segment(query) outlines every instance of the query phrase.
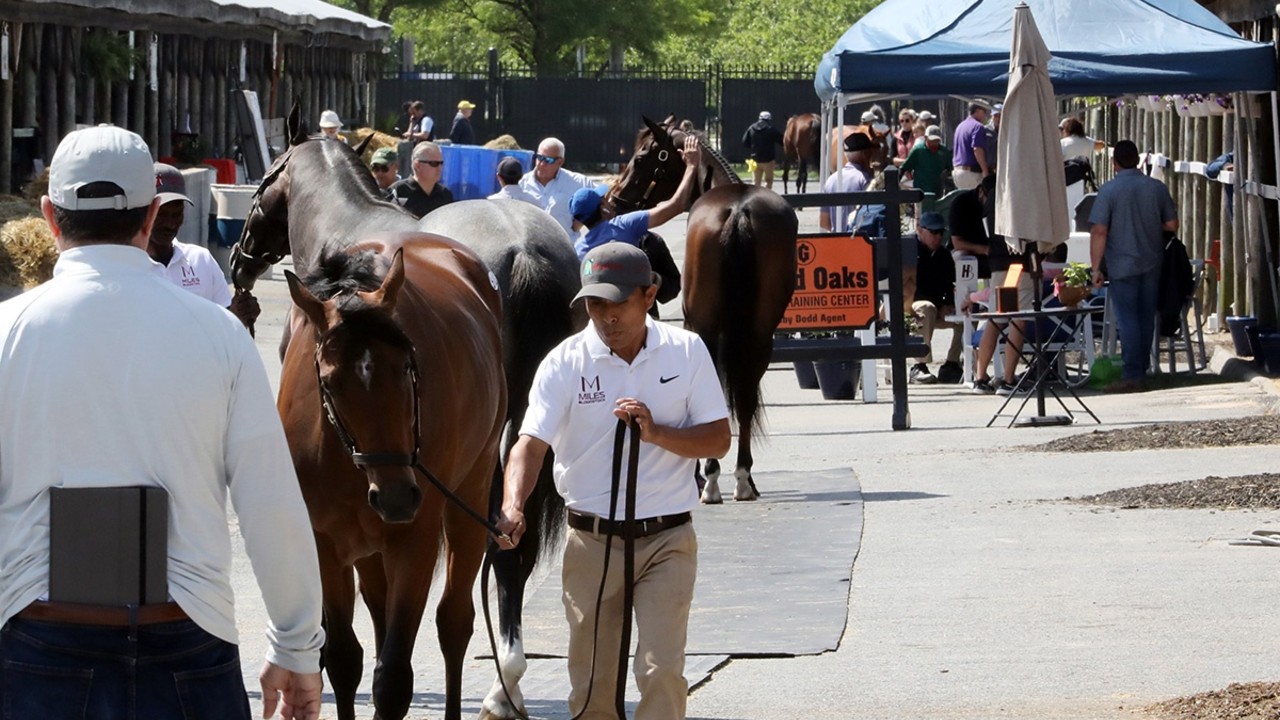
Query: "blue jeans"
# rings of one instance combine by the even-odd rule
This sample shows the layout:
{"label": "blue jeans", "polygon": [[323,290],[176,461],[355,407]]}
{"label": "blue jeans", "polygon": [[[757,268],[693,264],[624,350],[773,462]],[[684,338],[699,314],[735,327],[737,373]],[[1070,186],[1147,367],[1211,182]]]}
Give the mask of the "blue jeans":
{"label": "blue jeans", "polygon": [[1122,378],[1126,380],[1144,379],[1150,364],[1150,359],[1155,329],[1160,269],[1156,269],[1143,274],[1111,280],[1107,293],[1107,303],[1114,303],[1114,314],[1119,334],[1123,364]]}
{"label": "blue jeans", "polygon": [[190,620],[137,627],[133,638],[128,628],[82,626],[13,618],[0,631],[0,716],[5,720],[36,718],[103,720],[170,720],[217,719],[250,720],[251,715],[241,671],[238,647],[211,635]]}

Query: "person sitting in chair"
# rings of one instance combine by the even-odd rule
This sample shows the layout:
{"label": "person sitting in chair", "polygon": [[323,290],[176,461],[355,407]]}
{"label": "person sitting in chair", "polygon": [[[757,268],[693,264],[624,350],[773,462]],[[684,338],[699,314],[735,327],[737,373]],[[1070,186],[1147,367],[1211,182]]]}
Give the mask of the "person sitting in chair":
{"label": "person sitting in chair", "polygon": [[[946,322],[943,318],[955,311],[955,262],[943,241],[946,226],[942,216],[935,212],[924,212],[917,226],[917,248],[916,285],[911,310],[920,321],[922,338],[930,351],[910,370],[910,382],[930,385],[937,382],[954,383],[960,382],[963,372],[960,363],[962,348],[962,328],[959,323]],[[936,376],[929,371],[929,364],[933,362],[932,341],[935,330],[941,327],[951,329],[952,337],[946,360],[940,367]]]}

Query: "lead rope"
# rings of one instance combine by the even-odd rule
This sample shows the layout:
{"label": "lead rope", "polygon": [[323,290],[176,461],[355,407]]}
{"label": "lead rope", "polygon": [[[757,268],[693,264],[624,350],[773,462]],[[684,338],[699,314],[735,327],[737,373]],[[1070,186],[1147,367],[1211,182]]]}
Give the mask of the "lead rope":
{"label": "lead rope", "polygon": [[[626,676],[629,656],[634,596],[634,543],[636,486],[640,441],[639,427],[632,420],[628,461],[628,484],[624,508],[624,612],[615,703],[618,720],[626,720],[625,703]],[[579,720],[588,709],[593,691],[600,623],[600,614],[610,561],[620,483],[623,448],[628,422],[620,419],[616,424],[612,462],[609,523],[605,541],[606,548],[595,606],[591,663],[587,693],[582,709],[569,720]],[[522,720],[529,720],[527,713],[516,706],[504,677],[493,628],[489,599],[489,579],[492,569],[492,552],[501,552],[491,536],[489,550],[485,556],[481,570],[481,590],[482,610],[498,679],[508,702]]]}

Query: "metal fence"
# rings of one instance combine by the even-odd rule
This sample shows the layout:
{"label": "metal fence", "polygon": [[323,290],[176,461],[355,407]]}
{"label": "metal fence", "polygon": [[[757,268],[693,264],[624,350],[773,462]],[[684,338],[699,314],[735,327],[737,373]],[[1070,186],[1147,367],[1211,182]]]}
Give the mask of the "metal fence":
{"label": "metal fence", "polygon": [[486,70],[426,69],[384,77],[378,84],[375,126],[389,132],[400,116],[402,102],[422,99],[443,135],[460,99],[466,99],[478,105],[471,121],[481,142],[505,133],[514,136],[521,146],[532,149],[542,137],[557,136],[566,143],[569,164],[613,166],[628,159],[644,115],[658,122],[672,114],[708,132],[733,162],[745,158],[740,138],[762,109],[771,111],[780,130],[789,114],[818,111],[819,103],[813,89],[811,70],[783,67],[727,67],[720,65],[644,68],[561,77],[539,77],[525,69],[491,64]]}

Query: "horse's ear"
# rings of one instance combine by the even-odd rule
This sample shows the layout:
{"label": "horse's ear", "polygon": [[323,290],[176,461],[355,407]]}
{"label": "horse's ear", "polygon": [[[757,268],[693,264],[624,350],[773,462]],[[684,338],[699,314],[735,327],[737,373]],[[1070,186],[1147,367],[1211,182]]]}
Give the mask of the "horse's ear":
{"label": "horse's ear", "polygon": [[293,272],[286,270],[285,275],[289,291],[294,303],[304,315],[316,328],[318,333],[325,333],[329,327],[328,316],[324,303],[318,299],[309,291],[298,277]]}
{"label": "horse's ear", "polygon": [[663,126],[669,130],[675,129],[679,125],[677,118],[675,114],[670,114],[663,120]]}
{"label": "horse's ear", "polygon": [[395,253],[392,259],[390,267],[379,289],[369,294],[367,299],[372,304],[383,309],[389,313],[393,311],[400,290],[404,281],[404,271],[403,248],[399,248]]}
{"label": "horse's ear", "polygon": [[655,123],[646,116],[642,115],[643,122],[649,129],[652,134],[655,138],[664,137],[668,134],[664,128]]}
{"label": "horse's ear", "polygon": [[353,149],[356,154],[362,158],[363,158],[364,153],[374,136],[374,132],[371,130],[367,136],[356,145]]}
{"label": "horse's ear", "polygon": [[301,127],[301,111],[300,104],[295,100],[287,119],[286,124],[286,132],[290,145],[297,145],[306,140],[306,136]]}

